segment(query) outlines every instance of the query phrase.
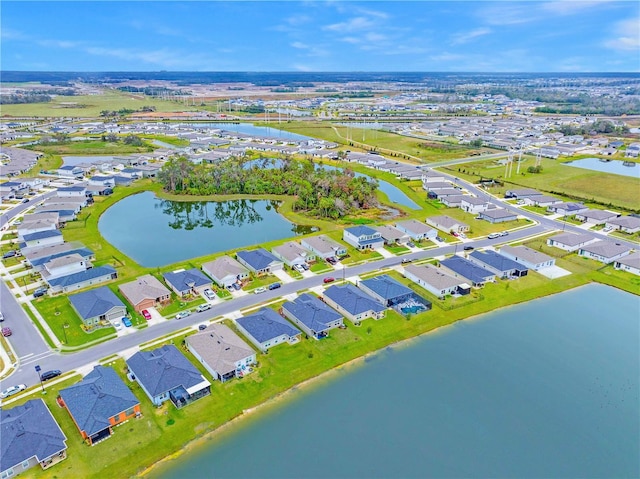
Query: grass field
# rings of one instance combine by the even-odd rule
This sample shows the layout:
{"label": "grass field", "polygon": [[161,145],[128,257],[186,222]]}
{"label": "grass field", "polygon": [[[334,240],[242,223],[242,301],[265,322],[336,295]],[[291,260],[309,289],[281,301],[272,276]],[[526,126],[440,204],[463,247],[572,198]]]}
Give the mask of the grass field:
{"label": "grass field", "polygon": [[71,141],[63,143],[55,143],[40,145],[35,145],[30,149],[52,155],[123,155],[133,153],[140,153],[153,151],[154,147],[149,144],[137,147],[120,142],[110,142],[98,140],[88,140],[86,141]]}
{"label": "grass field", "polygon": [[458,165],[444,169],[471,182],[477,182],[481,177],[505,180],[505,187],[492,189],[493,193],[502,193],[507,189],[522,187],[534,188],[544,192],[551,193],[581,200],[590,203],[636,211],[640,211],[640,180],[630,177],[587,170],[563,165],[562,161],[547,159],[542,159],[543,172],[539,174],[526,173],[526,169],[534,164],[535,159],[527,156],[521,167],[520,175],[513,174],[510,178],[504,179],[505,167],[492,160],[481,162]]}

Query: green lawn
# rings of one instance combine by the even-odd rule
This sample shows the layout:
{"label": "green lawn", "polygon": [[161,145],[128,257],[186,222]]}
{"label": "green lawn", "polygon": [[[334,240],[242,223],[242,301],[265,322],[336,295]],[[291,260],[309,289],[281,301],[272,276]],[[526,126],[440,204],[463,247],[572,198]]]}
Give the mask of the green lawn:
{"label": "green lawn", "polygon": [[333,267],[332,267],[327,263],[323,261],[317,261],[317,262],[310,265],[310,271],[315,272],[313,273],[319,274],[327,272],[334,271]]}

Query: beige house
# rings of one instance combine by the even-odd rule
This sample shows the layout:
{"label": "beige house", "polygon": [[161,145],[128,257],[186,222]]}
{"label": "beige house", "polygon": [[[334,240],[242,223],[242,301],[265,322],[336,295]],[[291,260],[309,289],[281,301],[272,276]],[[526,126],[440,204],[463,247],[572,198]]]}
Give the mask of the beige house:
{"label": "beige house", "polygon": [[141,311],[148,308],[160,305],[165,305],[169,303],[171,299],[171,291],[152,275],[148,274],[138,278],[131,282],[120,285],[119,290],[132,305],[137,312]]}

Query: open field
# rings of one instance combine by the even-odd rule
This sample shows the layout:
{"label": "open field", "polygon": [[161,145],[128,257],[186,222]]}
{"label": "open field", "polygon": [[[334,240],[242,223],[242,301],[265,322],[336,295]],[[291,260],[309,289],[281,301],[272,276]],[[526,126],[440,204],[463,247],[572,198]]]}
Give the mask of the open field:
{"label": "open field", "polygon": [[153,151],[155,147],[149,144],[141,146],[136,146],[128,145],[122,142],[110,142],[98,140],[89,140],[87,141],[71,141],[63,143],[56,143],[35,145],[29,149],[53,155],[123,155],[133,153],[140,153]]}
{"label": "open field", "polygon": [[542,159],[543,172],[539,174],[526,173],[526,169],[535,164],[535,159],[527,156],[521,165],[520,175],[515,175],[515,165],[513,175],[509,178],[504,180],[505,168],[493,160],[457,165],[443,169],[469,181],[476,182],[481,178],[491,178],[505,181],[505,188],[492,188],[491,193],[502,193],[507,189],[526,187],[534,188],[544,192],[561,195],[590,203],[636,211],[640,211],[640,180],[630,177],[587,170],[563,165],[562,161],[547,159]]}

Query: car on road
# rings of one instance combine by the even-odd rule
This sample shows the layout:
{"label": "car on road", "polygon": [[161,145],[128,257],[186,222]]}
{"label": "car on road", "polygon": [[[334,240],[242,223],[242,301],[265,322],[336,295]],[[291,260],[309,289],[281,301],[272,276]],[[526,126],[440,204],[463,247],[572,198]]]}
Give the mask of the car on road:
{"label": "car on road", "polygon": [[24,198],[22,201],[22,203],[28,203],[30,200],[28,198]]}
{"label": "car on road", "polygon": [[132,324],[131,320],[127,317],[123,317],[122,319],[122,323],[123,323],[125,327],[131,327],[132,325]]}
{"label": "car on road", "polygon": [[490,239],[495,239],[501,237],[501,234],[499,233],[490,233],[487,238]]}
{"label": "car on road", "polygon": [[413,259],[407,258],[403,259],[401,261],[402,264],[410,263],[414,260]]}
{"label": "car on road", "polygon": [[203,291],[204,296],[209,300],[212,301],[215,299],[215,293],[210,289],[208,288]]}
{"label": "car on road", "polygon": [[266,288],[262,287],[259,287],[254,290],[255,295],[256,294],[258,294],[266,292]]}
{"label": "car on road", "polygon": [[202,312],[211,309],[211,305],[207,303],[206,303],[198,306],[196,309],[197,312]]}
{"label": "car on road", "polygon": [[61,375],[62,374],[60,370],[51,370],[45,372],[40,375],[40,380],[45,381],[52,379]]}
{"label": "car on road", "polygon": [[473,248],[475,247],[467,245],[466,247],[465,245],[463,249],[466,251],[470,251],[475,249]]}
{"label": "car on road", "polygon": [[3,313],[0,312],[0,322],[4,321],[4,318]]}
{"label": "car on road", "polygon": [[277,282],[270,284],[268,287],[269,290],[273,290],[281,287],[281,284],[278,282]]}
{"label": "car on road", "polygon": [[2,331],[2,335],[5,337],[8,337],[12,335],[12,331],[9,327],[5,327],[0,331]]}
{"label": "car on road", "polygon": [[18,385],[12,386],[5,390],[0,393],[0,398],[6,398],[10,396],[18,393],[22,391],[26,390],[27,386],[24,384],[20,384]]}
{"label": "car on road", "polygon": [[142,310],[141,313],[146,320],[150,320],[152,318],[151,315],[148,310],[144,309],[146,310]]}
{"label": "car on road", "polygon": [[508,236],[509,234],[509,232],[507,231],[503,231],[499,234],[502,236]]}
{"label": "car on road", "polygon": [[335,281],[335,278],[331,277],[327,277],[323,279],[323,281],[326,285],[326,283],[330,283]]}
{"label": "car on road", "polygon": [[175,319],[178,320],[188,317],[191,313],[187,311],[183,311],[176,314]]}

